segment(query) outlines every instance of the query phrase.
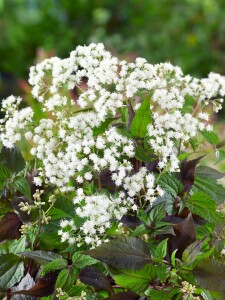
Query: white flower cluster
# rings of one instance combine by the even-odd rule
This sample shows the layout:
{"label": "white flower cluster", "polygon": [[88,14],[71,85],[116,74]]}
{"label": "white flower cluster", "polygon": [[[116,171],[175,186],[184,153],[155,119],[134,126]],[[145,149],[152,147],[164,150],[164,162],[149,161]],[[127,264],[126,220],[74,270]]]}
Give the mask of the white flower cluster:
{"label": "white flower cluster", "polygon": [[[41,103],[43,110],[48,113],[48,118],[33,122],[33,112],[31,108],[17,109],[22,99],[11,96],[2,101],[2,109],[5,113],[5,117],[1,122],[0,130],[1,140],[5,146],[10,148],[24,137],[32,144],[31,154],[39,160],[38,176],[34,180],[35,184],[40,186],[44,183],[50,183],[58,187],[63,192],[72,191],[80,187],[88,181],[99,181],[99,174],[105,169],[109,170],[118,192],[125,193],[129,200],[125,206],[123,197],[119,196],[120,205],[115,204],[117,197],[109,197],[101,193],[82,199],[86,204],[77,212],[89,221],[91,213],[88,202],[99,212],[95,199],[107,203],[108,211],[106,225],[112,217],[121,215],[120,206],[126,209],[137,209],[135,201],[136,197],[142,197],[144,202],[148,200],[151,204],[157,195],[162,195],[163,191],[156,185],[154,177],[145,167],[135,170],[131,160],[135,157],[136,141],[129,136],[125,136],[117,127],[124,123],[124,116],[128,114],[127,103],[131,103],[136,111],[144,98],[149,100],[149,114],[151,109],[152,121],[147,126],[148,135],[145,139],[159,160],[158,168],[173,172],[179,168],[178,149],[182,148],[191,138],[196,137],[199,130],[211,130],[211,126],[207,124],[210,116],[204,111],[205,106],[212,104],[215,111],[221,108],[221,99],[225,94],[225,77],[211,72],[207,78],[199,80],[190,76],[184,76],[181,69],[168,63],[152,65],[142,58],[138,58],[132,63],[120,61],[105,50],[103,44],[92,44],[88,46],[78,47],[70,54],[69,58],[62,59],[55,57],[47,59],[31,68],[29,81],[32,86],[32,94]],[[195,101],[195,107],[192,112],[184,112],[187,96],[191,96]],[[75,101],[69,92],[72,88],[78,90]],[[99,221],[94,213],[93,222],[100,229]],[[61,234],[63,241],[71,238]],[[75,182],[75,186],[68,185],[71,180]],[[98,187],[101,191],[101,181]]]}
{"label": "white flower cluster", "polygon": [[167,113],[160,115],[158,113],[154,113],[153,117],[155,121],[153,125],[148,125],[148,134],[150,138],[149,142],[152,148],[155,152],[160,158],[160,161],[158,165],[160,169],[165,168],[169,163],[169,170],[172,172],[177,171],[179,167],[179,161],[177,157],[177,153],[178,151],[176,142],[180,140],[185,143],[197,135],[198,131],[205,129],[210,130],[212,129],[210,125],[205,126],[205,124],[201,121],[208,120],[208,115],[205,113],[200,113],[198,119],[193,117],[190,113],[182,114],[180,110],[175,110],[171,113]]}
{"label": "white flower cluster", "polygon": [[[104,236],[106,229],[110,227],[112,219],[120,220],[125,213],[133,206],[133,199],[129,197],[128,198],[124,192],[119,192],[118,195],[94,194],[90,196],[85,195],[82,188],[77,190],[77,194],[73,201],[76,207],[75,211],[77,215],[85,220],[83,224],[80,228],[80,236],[84,235],[86,237],[84,239],[85,243],[90,244],[94,247],[100,245],[102,242],[102,236]],[[76,241],[81,240],[79,235]]]}
{"label": "white flower cluster", "polygon": [[69,244],[73,244],[75,243],[74,232],[76,232],[77,229],[75,225],[73,220],[68,221],[70,220],[63,219],[65,220],[61,220],[60,225],[61,229],[58,232],[58,233],[61,237],[61,241],[64,242],[68,242]]}
{"label": "white flower cluster", "polygon": [[6,99],[2,101],[2,111],[5,112],[5,118],[1,120],[0,121],[1,124],[5,124],[0,126],[1,135],[1,139],[6,147],[11,148],[15,145],[16,142],[20,141],[23,135],[25,130],[27,130],[27,126],[32,122],[33,114],[34,114],[32,109],[28,107],[18,111],[18,107],[22,100],[20,97],[17,97],[11,96]]}

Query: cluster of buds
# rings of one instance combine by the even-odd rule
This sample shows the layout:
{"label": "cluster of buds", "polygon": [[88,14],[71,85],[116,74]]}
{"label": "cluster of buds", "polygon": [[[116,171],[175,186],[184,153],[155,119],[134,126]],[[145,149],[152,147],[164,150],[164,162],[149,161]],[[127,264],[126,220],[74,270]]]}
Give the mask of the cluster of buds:
{"label": "cluster of buds", "polygon": [[181,291],[183,294],[183,300],[201,300],[201,298],[197,296],[192,295],[195,293],[196,289],[196,287],[195,286],[191,284],[186,281],[183,281],[182,284],[183,288],[182,286]]}

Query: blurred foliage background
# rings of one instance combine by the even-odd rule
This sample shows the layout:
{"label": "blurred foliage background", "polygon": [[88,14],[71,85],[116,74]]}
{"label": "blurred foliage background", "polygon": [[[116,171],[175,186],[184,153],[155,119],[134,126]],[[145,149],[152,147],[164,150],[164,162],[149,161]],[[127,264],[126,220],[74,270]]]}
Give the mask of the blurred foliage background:
{"label": "blurred foliage background", "polygon": [[92,42],[103,42],[108,49],[119,55],[132,58],[136,56],[143,56],[153,63],[169,61],[182,67],[185,73],[200,76],[206,76],[211,70],[225,74],[225,1],[219,0],[104,0],[0,0],[0,94],[1,98],[13,93],[24,93],[26,87],[24,82],[28,77],[29,67],[47,56],[55,55],[65,57],[79,44],[88,44]]}

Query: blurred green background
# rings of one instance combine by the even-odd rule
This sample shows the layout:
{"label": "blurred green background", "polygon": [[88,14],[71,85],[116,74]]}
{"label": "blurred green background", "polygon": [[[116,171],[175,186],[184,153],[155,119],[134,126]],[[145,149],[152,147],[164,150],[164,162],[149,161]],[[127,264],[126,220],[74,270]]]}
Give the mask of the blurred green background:
{"label": "blurred green background", "polygon": [[92,42],[103,42],[109,50],[115,54],[128,59],[132,59],[137,56],[142,56],[152,63],[169,61],[182,67],[185,73],[200,76],[206,76],[208,72],[213,71],[225,74],[225,0],[219,0],[80,0],[0,0],[0,95],[1,99],[13,93],[20,94],[26,93],[28,88],[25,83],[28,77],[29,67],[45,57],[54,55],[65,57],[78,45],[88,44]]}

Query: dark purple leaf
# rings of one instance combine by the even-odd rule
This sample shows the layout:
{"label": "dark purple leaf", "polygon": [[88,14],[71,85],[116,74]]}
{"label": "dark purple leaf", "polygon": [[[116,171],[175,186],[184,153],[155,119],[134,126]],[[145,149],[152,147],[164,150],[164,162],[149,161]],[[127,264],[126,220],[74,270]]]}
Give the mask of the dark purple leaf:
{"label": "dark purple leaf", "polygon": [[111,284],[107,277],[100,271],[96,268],[92,266],[89,266],[84,268],[80,271],[79,276],[80,281],[84,283],[85,284],[93,286],[101,290],[107,290],[111,294],[113,293],[113,289]]}
{"label": "dark purple leaf", "polygon": [[174,236],[170,236],[168,241],[168,245],[169,255],[171,257],[172,252],[178,249],[176,253],[176,257],[180,259],[182,258],[182,254],[185,249],[196,240],[196,234],[194,222],[191,213],[189,213],[188,217],[181,222],[177,224],[174,225],[174,231],[176,235]]}
{"label": "dark purple leaf", "polygon": [[100,174],[100,178],[101,186],[102,188],[106,188],[110,190],[113,190],[116,186],[115,184],[111,178],[112,173],[111,172],[109,169],[107,169],[103,170]]}
{"label": "dark purple leaf", "polygon": [[197,265],[193,271],[193,273],[195,276],[198,283],[202,288],[210,290],[221,291],[225,291],[225,266],[222,261],[210,258],[206,258],[208,259],[201,260],[199,264]]}
{"label": "dark purple leaf", "polygon": [[121,218],[120,222],[124,224],[126,226],[132,229],[134,229],[143,223],[138,217],[129,215],[125,215]]}
{"label": "dark purple leaf", "polygon": [[194,183],[196,167],[199,162],[204,156],[202,156],[196,159],[187,161],[186,159],[182,161],[180,169],[180,179],[184,186],[184,191],[182,192],[189,192],[192,187],[193,183]]}
{"label": "dark purple leaf", "polygon": [[17,214],[13,212],[8,212],[0,221],[0,242],[6,239],[10,240],[19,238],[21,234],[19,230],[22,224],[21,220],[20,219]]}
{"label": "dark purple leaf", "polygon": [[107,300],[139,300],[140,298],[140,296],[135,293],[131,291],[126,291],[128,292],[121,292],[113,295],[106,299]]}
{"label": "dark purple leaf", "polygon": [[84,252],[83,254],[89,255],[102,262],[106,263],[111,266],[117,268],[132,269],[134,270],[142,268],[145,264],[151,261],[150,252],[148,244],[140,238],[130,237],[122,237],[103,244],[95,249]]}
{"label": "dark purple leaf", "polygon": [[53,271],[55,272],[50,272],[43,277],[38,280],[37,282],[31,289],[27,290],[23,290],[17,291],[12,293],[12,295],[19,294],[32,296],[37,297],[45,297],[50,295],[53,294],[55,286],[56,281],[59,273],[59,271]]}

